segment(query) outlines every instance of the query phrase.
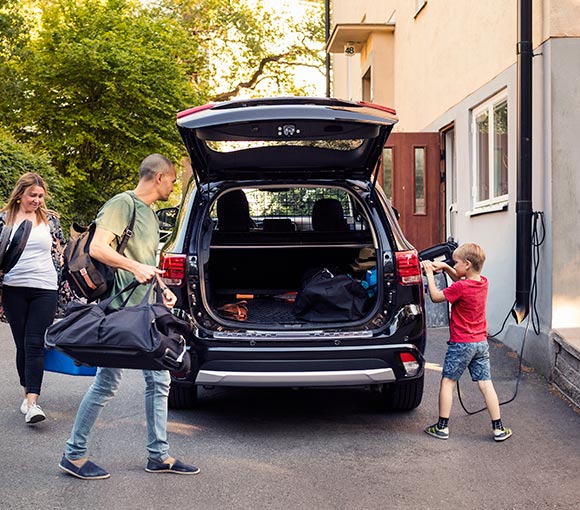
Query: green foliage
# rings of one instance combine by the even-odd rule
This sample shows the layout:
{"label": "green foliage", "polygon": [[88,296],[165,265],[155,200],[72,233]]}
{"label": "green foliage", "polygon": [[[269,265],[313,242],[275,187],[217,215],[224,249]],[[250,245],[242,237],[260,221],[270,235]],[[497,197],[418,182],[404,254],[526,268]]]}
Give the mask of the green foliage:
{"label": "green foliage", "polygon": [[20,65],[21,75],[27,77],[28,90],[17,125],[13,127],[20,138],[44,147],[51,156],[52,162],[61,175],[65,176],[76,194],[73,205],[85,222],[92,217],[100,205],[113,194],[137,182],[139,162],[151,152],[160,152],[177,161],[182,154],[182,147],[175,128],[175,112],[198,101],[202,93],[190,84],[187,57],[192,42],[180,25],[158,10],[144,9],[130,0],[55,0],[44,4],[41,31],[30,47],[30,56]]}
{"label": "green foliage", "polygon": [[286,190],[264,192],[255,190],[246,192],[252,216],[257,217],[275,217],[280,216],[284,217],[305,216],[310,216],[315,202],[323,198],[333,198],[340,201],[344,211],[350,211],[349,197],[344,191],[340,190],[325,188],[291,188]]}
{"label": "green foliage", "polygon": [[17,0],[2,0],[0,6],[0,116],[5,119],[13,119],[22,96],[23,80],[17,73],[16,66],[26,55],[26,45],[28,41],[29,28],[26,20],[21,10],[21,6]]}
{"label": "green foliage", "polygon": [[259,0],[160,0],[164,7],[178,17],[194,39],[200,41],[197,53],[198,71],[196,75],[200,83],[207,83],[214,93],[212,99],[219,101],[228,100],[242,94],[251,96],[270,95],[312,95],[315,89],[297,85],[294,72],[299,67],[311,67],[324,73],[324,11],[322,2],[312,2],[305,9],[304,19],[295,20],[288,14],[277,8],[275,13],[264,8]]}
{"label": "green foliage", "polygon": [[148,154],[159,151],[177,162],[185,154],[175,126],[175,114],[180,110],[212,100],[226,100],[239,95],[312,94],[309,89],[294,84],[293,69],[300,66],[323,68],[324,28],[322,2],[312,2],[312,11],[300,22],[278,16],[263,8],[258,0],[0,0],[0,124],[18,140],[44,152],[61,179],[58,183],[64,215],[86,223],[93,218],[97,210],[111,195],[136,184],[139,162]]}
{"label": "green foliage", "polygon": [[69,206],[64,184],[62,179],[51,165],[46,155],[36,153],[30,148],[23,144],[16,141],[4,132],[0,131],[0,208],[5,205],[19,177],[28,172],[34,172],[40,174],[46,182],[50,197],[46,201],[47,207],[56,211],[60,214],[63,227],[68,229],[71,219],[67,213]]}

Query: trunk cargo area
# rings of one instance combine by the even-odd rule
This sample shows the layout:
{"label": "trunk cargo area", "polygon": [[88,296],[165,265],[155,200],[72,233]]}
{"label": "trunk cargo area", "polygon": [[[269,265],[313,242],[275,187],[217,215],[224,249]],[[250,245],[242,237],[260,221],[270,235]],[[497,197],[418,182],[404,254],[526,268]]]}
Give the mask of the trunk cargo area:
{"label": "trunk cargo area", "polygon": [[[279,324],[308,323],[294,315],[294,298],[301,289],[303,282],[320,270],[326,268],[334,274],[348,274],[357,280],[364,280],[366,271],[354,271],[351,266],[359,254],[360,246],[356,244],[344,246],[303,246],[297,245],[247,247],[237,246],[211,246],[205,278],[208,291],[206,296],[214,312],[222,318],[255,324]],[[219,309],[225,306],[227,308],[241,301],[246,301],[241,305],[247,309],[247,316],[243,321]]]}

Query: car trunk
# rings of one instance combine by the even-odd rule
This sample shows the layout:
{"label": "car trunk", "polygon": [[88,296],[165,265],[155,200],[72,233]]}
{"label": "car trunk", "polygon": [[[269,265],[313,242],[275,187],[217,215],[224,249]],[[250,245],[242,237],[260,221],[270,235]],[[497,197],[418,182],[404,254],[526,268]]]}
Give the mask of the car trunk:
{"label": "car trunk", "polygon": [[[273,327],[279,326],[323,324],[360,322],[364,313],[374,308],[376,284],[367,290],[370,279],[377,279],[376,256],[378,235],[359,193],[361,189],[334,181],[317,185],[289,184],[284,188],[263,183],[248,183],[243,187],[220,186],[215,188],[205,210],[205,233],[199,236],[199,274],[205,307],[217,321],[232,327],[231,322]],[[324,280],[330,276],[332,281],[322,281],[324,295],[314,300],[311,307],[317,312],[309,313],[295,307],[295,297],[303,303],[304,293],[300,294],[307,281],[324,269]],[[364,263],[360,263],[361,253],[366,253]]]}
{"label": "car trunk", "polygon": [[364,272],[354,272],[350,266],[358,256],[361,247],[350,246],[286,246],[262,246],[232,247],[212,246],[209,253],[206,278],[208,300],[215,314],[223,318],[228,318],[228,313],[223,310],[224,305],[233,304],[243,300],[247,303],[247,322],[261,324],[306,322],[296,317],[294,311],[294,300],[304,281],[326,267],[332,274],[351,274],[353,278],[364,280],[365,276]]}

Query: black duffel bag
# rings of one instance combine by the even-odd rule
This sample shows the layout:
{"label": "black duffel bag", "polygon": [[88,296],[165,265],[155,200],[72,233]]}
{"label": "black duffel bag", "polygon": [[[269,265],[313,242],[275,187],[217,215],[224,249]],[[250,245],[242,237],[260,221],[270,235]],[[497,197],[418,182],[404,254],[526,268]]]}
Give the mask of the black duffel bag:
{"label": "black duffel bag", "polygon": [[334,275],[331,271],[325,268],[317,272],[305,281],[301,289],[297,294],[294,306],[294,314],[301,319],[312,322],[337,322],[357,320],[364,316],[368,306],[369,298],[367,292],[361,283],[345,274]]}
{"label": "black duffel bag", "polygon": [[151,293],[158,284],[155,280],[140,303],[135,306],[123,306],[117,309],[111,306],[112,300],[136,288],[140,284],[134,281],[120,292],[96,304],[89,304],[74,302],[68,306],[63,319],[50,326],[45,332],[45,346],[62,351],[80,364],[102,367],[160,370],[167,369],[180,372],[188,372],[191,368],[191,358],[187,346],[187,340],[191,338],[192,330],[188,323],[174,316],[163,303],[149,303]]}

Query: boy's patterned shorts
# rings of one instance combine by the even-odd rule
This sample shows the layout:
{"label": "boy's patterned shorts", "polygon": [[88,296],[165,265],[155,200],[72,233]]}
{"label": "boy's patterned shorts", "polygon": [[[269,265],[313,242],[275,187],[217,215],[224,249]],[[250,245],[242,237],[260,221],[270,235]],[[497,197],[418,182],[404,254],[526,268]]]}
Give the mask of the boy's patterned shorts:
{"label": "boy's patterned shorts", "polygon": [[468,342],[464,343],[458,342],[448,342],[448,349],[446,354],[442,373],[443,377],[457,381],[460,379],[466,368],[469,370],[473,382],[482,381],[491,379],[489,350],[488,341],[480,342]]}

